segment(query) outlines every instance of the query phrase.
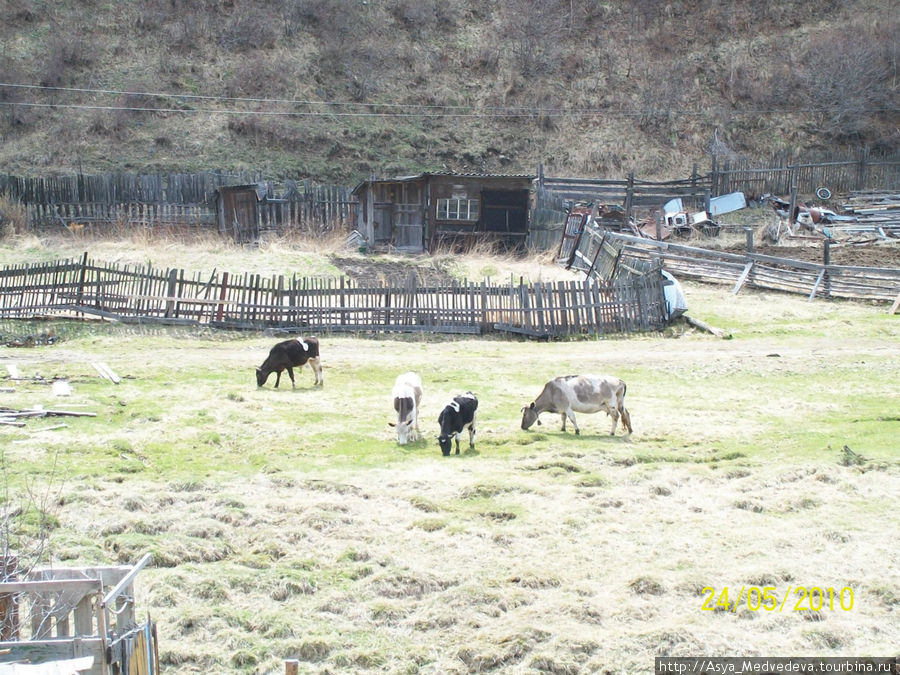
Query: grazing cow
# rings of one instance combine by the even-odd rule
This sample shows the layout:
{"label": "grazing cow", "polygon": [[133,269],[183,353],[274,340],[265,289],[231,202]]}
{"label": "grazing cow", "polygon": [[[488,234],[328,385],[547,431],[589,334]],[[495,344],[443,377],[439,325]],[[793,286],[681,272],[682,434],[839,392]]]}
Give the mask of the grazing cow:
{"label": "grazing cow", "polygon": [[441,431],[438,440],[443,455],[448,457],[451,453],[451,441],[455,436],[456,454],[460,454],[459,438],[463,429],[468,427],[470,443],[470,449],[475,449],[474,442],[476,418],[478,403],[477,397],[470,391],[462,395],[454,397],[453,401],[444,408],[438,419]]}
{"label": "grazing cow", "polygon": [[262,365],[256,369],[256,377],[258,386],[263,387],[272,371],[277,374],[275,388],[279,386],[281,374],[286,368],[292,383],[292,387],[296,387],[293,367],[301,367],[308,362],[315,374],[314,385],[319,386],[323,384],[322,370],[319,352],[319,340],[314,337],[299,337],[281,342],[272,347],[268,356]]}
{"label": "grazing cow", "polygon": [[408,372],[397,376],[392,392],[394,410],[397,412],[397,422],[388,424],[396,426],[398,443],[402,445],[417,440],[419,435],[418,412],[423,392],[420,376],[413,372]]}
{"label": "grazing cow", "polygon": [[574,413],[593,413],[604,411],[612,417],[612,427],[609,435],[614,435],[619,418],[621,415],[622,425],[630,435],[632,431],[630,416],[624,405],[626,385],[621,379],[609,376],[576,375],[558,377],[546,383],[542,392],[530,405],[522,408],[523,414],[521,428],[527,431],[536,421],[540,424],[538,417],[543,412],[560,413],[562,420],[562,431],[565,431],[567,417],[572,421],[576,435],[580,433]]}

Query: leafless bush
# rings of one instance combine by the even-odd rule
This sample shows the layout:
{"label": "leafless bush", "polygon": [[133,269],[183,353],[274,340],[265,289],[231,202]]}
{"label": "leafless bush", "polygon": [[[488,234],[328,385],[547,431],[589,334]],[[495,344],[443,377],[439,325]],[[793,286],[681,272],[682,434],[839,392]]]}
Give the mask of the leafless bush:
{"label": "leafless bush", "polygon": [[880,40],[864,29],[858,28],[851,33],[834,31],[817,37],[815,41],[799,58],[799,79],[805,98],[823,130],[837,140],[850,140],[864,136],[873,119],[897,110],[898,97],[895,88],[891,86],[891,79],[896,76],[896,47],[892,39]]}
{"label": "leafless bush", "polygon": [[290,37],[308,28],[314,28],[329,24],[332,20],[332,14],[341,12],[334,12],[332,3],[328,0],[288,0],[284,5],[281,12],[285,36]]}
{"label": "leafless bush", "polygon": [[[15,87],[0,87],[0,103],[5,104],[0,106],[0,130],[7,129],[11,131],[26,128],[31,125],[33,118],[32,109],[24,106],[8,105],[24,101],[23,90]],[[17,64],[5,58],[0,57],[0,72],[4,73],[5,81],[11,83],[29,82],[29,79]]]}
{"label": "leafless bush", "polygon": [[390,6],[389,11],[396,22],[412,35],[418,37],[430,34],[452,35],[455,31],[459,14],[459,3],[446,0],[398,0]]}
{"label": "leafless bush", "polygon": [[277,147],[283,151],[295,151],[304,148],[307,143],[307,139],[301,127],[290,120],[286,120],[266,118],[254,115],[233,117],[228,123],[228,130],[236,137],[254,146],[269,147]]}
{"label": "leafless bush", "polygon": [[162,37],[162,42],[176,54],[189,55],[194,53],[203,47],[209,39],[210,32],[208,15],[201,12],[194,13],[180,13],[174,15],[175,21],[165,26]]}
{"label": "leafless bush", "polygon": [[502,5],[500,30],[506,41],[515,66],[519,73],[525,76],[544,75],[551,75],[557,72],[565,40],[561,39],[565,32],[568,3],[561,0],[513,0]]}
{"label": "leafless bush", "polygon": [[273,92],[291,91],[293,74],[286,69],[285,64],[279,64],[264,55],[253,54],[249,56],[238,64],[233,74],[226,82],[225,89],[227,95],[234,97],[257,97],[269,95]]}
{"label": "leafless bush", "polygon": [[55,33],[50,39],[45,56],[43,68],[43,75],[39,78],[42,86],[59,86],[66,82],[66,73],[72,70],[89,66],[93,63],[92,45],[83,37],[78,34],[65,34]]}
{"label": "leafless bush", "polygon": [[274,23],[260,8],[256,3],[249,6],[242,5],[227,21],[217,40],[219,46],[227,51],[242,53],[257,49],[271,49],[275,44],[276,39],[273,27]]}

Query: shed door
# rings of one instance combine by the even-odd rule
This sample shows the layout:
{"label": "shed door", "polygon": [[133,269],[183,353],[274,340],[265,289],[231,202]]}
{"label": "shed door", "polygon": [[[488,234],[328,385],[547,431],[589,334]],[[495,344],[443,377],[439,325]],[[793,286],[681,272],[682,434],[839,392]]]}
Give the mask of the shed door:
{"label": "shed door", "polygon": [[422,209],[419,204],[394,204],[393,220],[394,232],[393,243],[396,247],[409,251],[423,251],[423,224]]}
{"label": "shed door", "polygon": [[253,241],[259,237],[257,218],[257,197],[254,191],[243,191],[239,192],[224,192],[224,200],[225,206],[224,210],[225,228],[231,231],[235,242],[248,242]]}
{"label": "shed door", "polygon": [[376,243],[385,243],[391,240],[393,233],[392,205],[379,203],[374,206],[374,237]]}
{"label": "shed door", "polygon": [[498,190],[483,190],[482,195],[482,220],[485,231],[505,234],[503,238],[510,246],[524,246],[528,222],[528,198],[529,194],[527,190],[502,191]]}

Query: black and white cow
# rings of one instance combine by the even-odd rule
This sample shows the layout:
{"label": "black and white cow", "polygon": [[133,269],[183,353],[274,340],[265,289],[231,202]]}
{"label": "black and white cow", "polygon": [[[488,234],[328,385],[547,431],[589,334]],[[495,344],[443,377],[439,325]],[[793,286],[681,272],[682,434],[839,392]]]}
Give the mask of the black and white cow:
{"label": "black and white cow", "polygon": [[408,372],[398,376],[392,389],[393,405],[397,415],[397,422],[388,424],[396,426],[398,443],[403,446],[408,442],[415,442],[420,435],[418,423],[418,412],[423,393],[421,378],[415,372]]}
{"label": "black and white cow", "polygon": [[323,384],[322,370],[319,352],[319,340],[314,337],[299,337],[281,342],[272,347],[268,356],[262,365],[256,369],[256,378],[258,387],[262,387],[272,372],[277,373],[275,388],[278,388],[282,371],[287,370],[292,383],[292,387],[296,387],[293,367],[301,367],[308,362],[314,373],[315,378],[314,385],[319,386]]}
{"label": "black and white cow", "polygon": [[476,413],[478,405],[477,397],[471,392],[455,397],[451,403],[445,406],[438,419],[440,427],[439,444],[443,455],[448,457],[451,453],[451,442],[455,437],[456,454],[460,454],[459,441],[461,432],[467,427],[469,432],[470,449],[475,449],[474,438],[476,431]]}
{"label": "black and white cow", "polygon": [[580,433],[574,413],[593,413],[604,411],[613,418],[610,435],[614,435],[619,418],[628,433],[632,433],[630,416],[624,404],[626,385],[621,379],[609,376],[581,375],[569,375],[555,378],[546,383],[540,395],[530,405],[522,407],[522,416],[521,429],[526,430],[536,422],[540,425],[539,416],[543,411],[561,414],[562,424],[562,431],[565,431],[567,418],[572,422],[576,434]]}

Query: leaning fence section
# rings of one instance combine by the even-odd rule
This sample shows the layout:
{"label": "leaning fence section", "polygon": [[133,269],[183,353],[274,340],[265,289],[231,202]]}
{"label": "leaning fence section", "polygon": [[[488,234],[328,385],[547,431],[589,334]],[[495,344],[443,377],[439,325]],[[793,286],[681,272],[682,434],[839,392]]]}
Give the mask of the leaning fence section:
{"label": "leaning fence section", "polygon": [[599,268],[609,264],[610,257],[614,255],[617,269],[646,269],[653,266],[660,266],[678,278],[733,285],[733,292],[737,293],[745,287],[805,294],[810,301],[819,298],[840,298],[891,302],[900,298],[900,269],[828,265],[751,253],[737,254],[650,240],[612,232],[594,233],[593,238],[602,240],[602,246],[584,243],[585,250],[601,252],[590,257],[579,258]]}
{"label": "leaning fence section", "polygon": [[27,318],[42,316],[98,317],[127,322],[156,322],[240,329],[274,328],[321,332],[410,332],[475,333],[502,331],[538,337],[555,335],[628,333],[661,329],[664,322],[661,281],[655,277],[608,284],[594,279],[529,284],[511,279],[508,283],[455,281],[422,284],[413,274],[402,282],[367,284],[341,277],[323,278],[219,272],[189,275],[180,269],[155,269],[149,266],[99,265],[84,255],[81,259],[7,267],[0,271],[0,317]]}

